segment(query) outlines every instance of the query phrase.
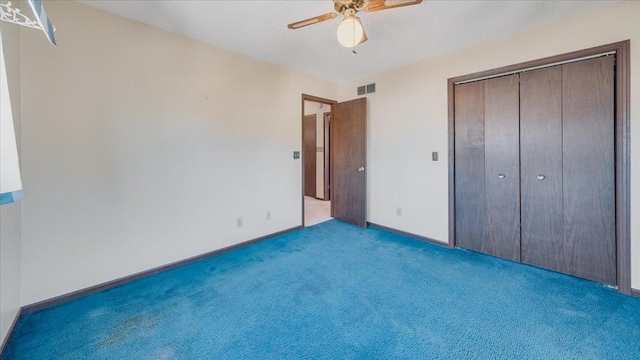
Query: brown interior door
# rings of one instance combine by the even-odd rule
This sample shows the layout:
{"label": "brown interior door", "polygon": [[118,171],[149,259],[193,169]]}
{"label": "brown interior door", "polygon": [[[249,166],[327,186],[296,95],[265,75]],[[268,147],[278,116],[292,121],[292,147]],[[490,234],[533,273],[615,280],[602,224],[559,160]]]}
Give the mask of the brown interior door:
{"label": "brown interior door", "polygon": [[303,116],[303,155],[304,177],[304,192],[305,196],[316,197],[316,148],[316,114]]}
{"label": "brown interior door", "polygon": [[331,213],[334,218],[363,228],[367,226],[366,217],[366,98],[360,98],[355,100],[334,104],[332,108],[332,117],[330,130],[331,148],[331,186],[332,192]]}

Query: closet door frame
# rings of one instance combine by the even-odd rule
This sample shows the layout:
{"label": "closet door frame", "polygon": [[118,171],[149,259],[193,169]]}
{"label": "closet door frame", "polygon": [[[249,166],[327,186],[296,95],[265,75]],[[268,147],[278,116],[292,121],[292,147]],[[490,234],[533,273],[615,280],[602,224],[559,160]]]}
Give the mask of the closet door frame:
{"label": "closet door frame", "polygon": [[448,121],[449,199],[449,238],[448,245],[452,248],[456,246],[455,239],[455,213],[455,105],[454,90],[455,84],[515,73],[534,68],[551,66],[604,54],[615,52],[615,143],[615,163],[616,249],[617,288],[620,293],[631,294],[630,234],[630,83],[630,40],[609,44],[517,64],[456,77],[448,79]]}

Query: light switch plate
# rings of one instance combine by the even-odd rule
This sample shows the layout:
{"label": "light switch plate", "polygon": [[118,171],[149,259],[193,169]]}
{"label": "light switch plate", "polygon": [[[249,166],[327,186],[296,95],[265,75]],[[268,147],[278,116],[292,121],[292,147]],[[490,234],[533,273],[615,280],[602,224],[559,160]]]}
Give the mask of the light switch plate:
{"label": "light switch plate", "polygon": [[300,151],[294,151],[293,154],[293,159],[300,159]]}
{"label": "light switch plate", "polygon": [[432,161],[438,161],[438,152],[432,152]]}

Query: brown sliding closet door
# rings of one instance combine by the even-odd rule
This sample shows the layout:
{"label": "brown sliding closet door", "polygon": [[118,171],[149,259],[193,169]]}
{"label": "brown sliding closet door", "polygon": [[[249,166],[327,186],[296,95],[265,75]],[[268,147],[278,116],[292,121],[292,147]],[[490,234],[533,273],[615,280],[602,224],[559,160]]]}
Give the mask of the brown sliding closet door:
{"label": "brown sliding closet door", "polygon": [[454,86],[454,91],[454,158],[455,224],[456,244],[460,247],[608,284],[615,285],[617,280],[615,176],[615,56],[603,56]]}
{"label": "brown sliding closet door", "polygon": [[562,65],[563,101],[563,168],[564,236],[565,272],[580,277],[609,284],[616,284],[615,200],[614,129],[614,57],[609,56]]}
{"label": "brown sliding closet door", "polygon": [[456,244],[460,247],[476,251],[483,251],[484,225],[484,165],[485,161],[484,150],[484,82],[474,82],[459,85],[455,87],[455,173]]}
{"label": "brown sliding closet door", "polygon": [[457,244],[461,247],[516,261],[520,261],[519,164],[519,141],[518,74],[460,85],[455,87],[456,127],[455,149],[456,233]]}
{"label": "brown sliding closet door", "polygon": [[489,254],[514,261],[520,261],[520,180],[519,157],[519,74],[482,81],[485,83],[485,223],[485,237],[482,251]]}
{"label": "brown sliding closet door", "polygon": [[562,66],[548,68],[522,73],[520,79],[520,131],[521,169],[521,213],[522,223],[521,232],[522,262],[561,272],[565,272],[564,265],[563,227],[562,132]]}

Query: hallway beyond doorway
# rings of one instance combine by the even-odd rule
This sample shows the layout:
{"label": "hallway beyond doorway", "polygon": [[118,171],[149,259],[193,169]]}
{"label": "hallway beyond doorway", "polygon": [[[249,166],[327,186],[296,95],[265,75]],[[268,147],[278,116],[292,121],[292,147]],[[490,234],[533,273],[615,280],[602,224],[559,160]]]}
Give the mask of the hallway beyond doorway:
{"label": "hallway beyond doorway", "polygon": [[305,216],[304,223],[306,227],[318,224],[332,219],[330,212],[330,201],[325,201],[314,198],[313,197],[305,196],[304,200],[305,210]]}

